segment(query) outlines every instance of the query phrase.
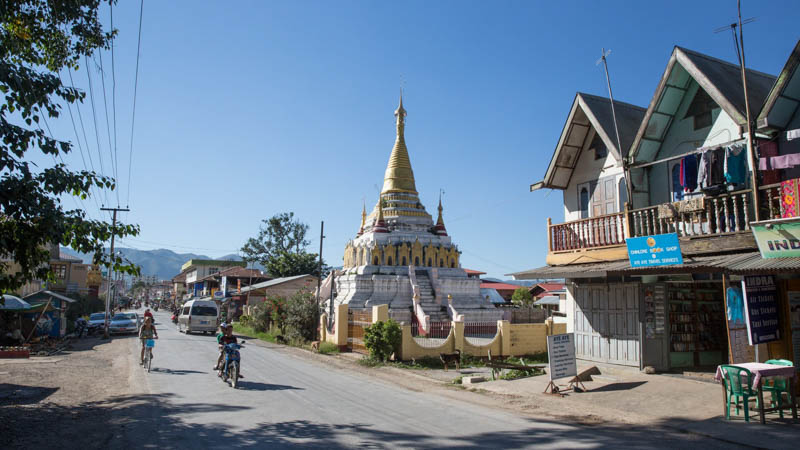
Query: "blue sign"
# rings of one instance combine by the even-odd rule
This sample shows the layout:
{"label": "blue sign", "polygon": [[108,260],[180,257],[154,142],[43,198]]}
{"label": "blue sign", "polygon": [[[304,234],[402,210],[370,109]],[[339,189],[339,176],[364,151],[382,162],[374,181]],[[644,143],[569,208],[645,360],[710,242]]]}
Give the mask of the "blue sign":
{"label": "blue sign", "polygon": [[774,275],[759,275],[757,276],[745,276],[742,281],[743,285],[746,321],[750,346],[780,340],[781,336],[779,327],[777,293]]}
{"label": "blue sign", "polygon": [[676,233],[665,234],[641,237],[627,238],[626,242],[631,268],[675,265],[679,265],[683,263],[678,237]]}

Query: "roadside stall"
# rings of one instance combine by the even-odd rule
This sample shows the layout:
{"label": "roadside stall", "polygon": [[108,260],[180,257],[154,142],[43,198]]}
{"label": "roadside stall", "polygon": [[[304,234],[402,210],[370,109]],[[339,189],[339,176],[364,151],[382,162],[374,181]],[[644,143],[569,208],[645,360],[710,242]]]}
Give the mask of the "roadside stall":
{"label": "roadside stall", "polygon": [[23,346],[24,340],[22,329],[22,313],[31,310],[31,305],[19,298],[15,296],[4,294],[0,303],[0,358],[27,358],[31,355],[28,347]]}

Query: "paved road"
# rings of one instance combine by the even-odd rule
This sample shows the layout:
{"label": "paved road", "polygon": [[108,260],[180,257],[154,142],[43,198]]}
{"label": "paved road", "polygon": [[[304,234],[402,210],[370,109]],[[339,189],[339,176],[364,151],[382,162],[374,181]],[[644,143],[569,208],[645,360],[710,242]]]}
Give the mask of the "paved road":
{"label": "paved road", "polygon": [[[337,369],[295,356],[279,347],[248,346],[242,350],[242,372],[246,376],[237,391],[222,382],[211,370],[215,360],[216,344],[213,336],[180,334],[169,320],[167,313],[158,312],[156,316],[159,332],[152,372],[147,374],[137,366],[131,376],[131,383],[149,394],[126,397],[114,401],[113,424],[122,430],[107,445],[112,448],[148,447],[169,448],[205,448],[238,447],[276,448],[295,446],[322,448],[509,448],[530,447],[575,448],[621,447],[638,448],[722,447],[723,443],[695,436],[685,436],[632,426],[579,426],[529,418],[428,393],[411,391],[365,375]],[[131,338],[131,350],[137,339]]]}

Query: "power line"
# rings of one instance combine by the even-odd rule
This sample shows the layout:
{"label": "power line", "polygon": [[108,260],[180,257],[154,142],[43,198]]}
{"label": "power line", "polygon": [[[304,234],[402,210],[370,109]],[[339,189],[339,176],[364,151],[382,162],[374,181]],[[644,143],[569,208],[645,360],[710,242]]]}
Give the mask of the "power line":
{"label": "power line", "polygon": [[[93,91],[93,82],[92,82],[90,66],[88,56],[85,56],[87,79],[88,77],[90,98],[92,109],[97,148],[100,166],[100,174],[105,177],[99,133],[99,128],[97,125],[97,116]],[[105,199],[105,203],[109,205],[107,194],[107,189],[102,189]]]}
{"label": "power line", "polygon": [[[115,63],[114,40],[111,40],[112,77],[112,102],[114,143],[113,150],[115,166],[115,183],[118,179],[118,160],[117,137],[116,106],[116,98],[115,93],[116,89],[115,72]],[[110,25],[112,33],[114,32],[113,19],[113,2],[109,2],[110,12]],[[119,207],[119,189],[115,189],[117,200],[117,204]]]}
{"label": "power line", "polygon": [[112,174],[116,184],[117,178],[117,169],[115,165],[113,148],[111,127],[107,107],[107,92],[105,84],[105,73],[103,63],[102,52],[98,52],[100,64],[99,67],[103,91],[103,98],[105,115],[107,127],[107,133],[109,148],[109,153],[111,157]]}
{"label": "power line", "polygon": [[140,55],[143,11],[143,6],[144,0],[141,0],[140,7],[140,11],[138,35],[137,54],[136,60],[135,79],[133,99],[133,110],[132,115],[130,139],[129,160],[128,181],[126,205],[129,205],[130,197],[131,176],[133,147],[136,104],[138,85],[138,79]]}

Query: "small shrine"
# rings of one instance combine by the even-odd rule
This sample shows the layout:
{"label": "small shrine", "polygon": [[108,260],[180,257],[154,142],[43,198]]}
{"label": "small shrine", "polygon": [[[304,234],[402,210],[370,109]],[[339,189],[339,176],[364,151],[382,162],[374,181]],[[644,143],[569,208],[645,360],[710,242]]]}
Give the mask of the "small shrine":
{"label": "small shrine", "polygon": [[415,319],[425,328],[430,321],[464,320],[469,321],[492,321],[501,319],[503,313],[480,294],[480,280],[468,277],[460,265],[460,252],[448,234],[444,223],[442,200],[440,195],[436,222],[420,202],[404,136],[406,111],[401,98],[395,113],[397,136],[386,168],[383,186],[377,203],[368,215],[364,205],[361,215],[361,224],[357,234],[345,247],[342,274],[335,279],[336,303],[345,303],[352,309],[370,308],[375,305],[388,304],[390,317],[398,321],[408,323]]}

